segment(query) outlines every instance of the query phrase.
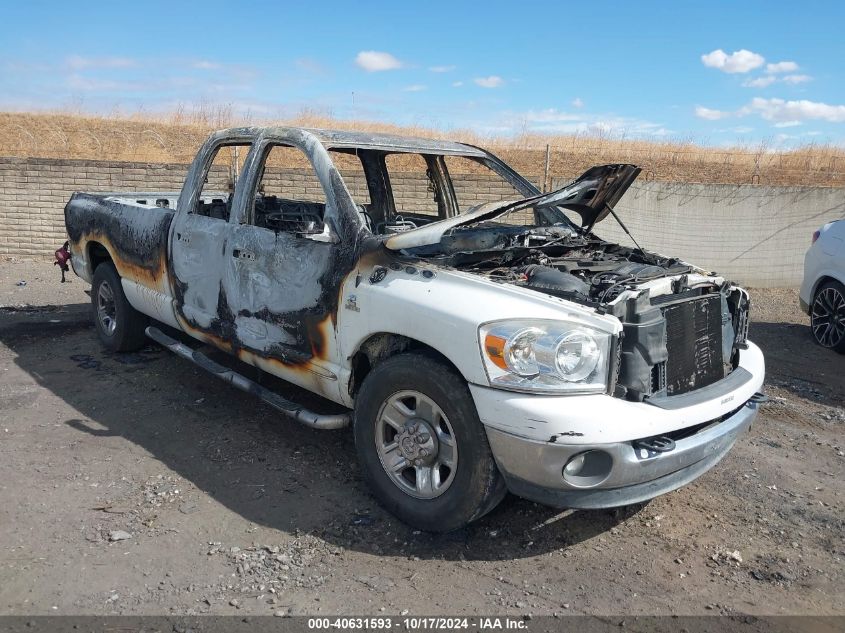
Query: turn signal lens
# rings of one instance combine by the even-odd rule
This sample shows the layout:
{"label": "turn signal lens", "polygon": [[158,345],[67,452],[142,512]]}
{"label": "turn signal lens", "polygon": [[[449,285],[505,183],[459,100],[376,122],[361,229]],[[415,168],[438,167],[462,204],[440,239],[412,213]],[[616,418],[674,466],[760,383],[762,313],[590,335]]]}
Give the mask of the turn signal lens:
{"label": "turn signal lens", "polygon": [[484,345],[486,351],[489,359],[498,367],[504,370],[508,369],[507,365],[504,358],[504,350],[506,339],[488,332],[485,338]]}

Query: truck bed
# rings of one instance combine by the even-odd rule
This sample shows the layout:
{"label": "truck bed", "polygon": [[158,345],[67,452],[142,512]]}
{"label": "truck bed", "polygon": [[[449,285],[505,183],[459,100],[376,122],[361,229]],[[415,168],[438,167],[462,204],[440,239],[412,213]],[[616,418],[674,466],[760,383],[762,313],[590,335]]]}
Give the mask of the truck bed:
{"label": "truck bed", "polygon": [[[180,192],[110,192],[93,194],[80,192],[73,195],[65,208],[65,221],[71,246],[72,262],[75,272],[90,283],[97,258],[110,257],[121,277],[160,291],[166,291],[167,251],[168,232],[178,203]],[[200,213],[226,220],[228,216],[227,193],[210,192],[201,196]]]}
{"label": "truck bed", "polygon": [[[90,282],[97,262],[104,258],[111,258],[121,277],[151,288],[162,289],[166,282],[166,258],[168,233],[175,209],[169,205],[169,201],[178,198],[178,194],[149,196],[142,194],[99,194],[75,193],[65,207],[65,221],[71,246],[73,268],[78,275]],[[155,199],[168,201],[168,205],[155,206]],[[153,205],[141,204],[141,200],[152,201]]]}

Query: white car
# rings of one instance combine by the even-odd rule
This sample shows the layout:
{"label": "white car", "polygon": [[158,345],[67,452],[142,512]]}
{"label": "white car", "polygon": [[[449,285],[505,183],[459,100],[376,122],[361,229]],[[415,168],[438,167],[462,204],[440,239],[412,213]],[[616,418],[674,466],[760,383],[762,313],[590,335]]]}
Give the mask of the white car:
{"label": "white car", "polygon": [[816,343],[839,353],[845,353],[845,220],[837,220],[826,224],[814,232],[811,246],[805,255],[804,276],[799,295],[801,309],[811,317],[811,330]]}

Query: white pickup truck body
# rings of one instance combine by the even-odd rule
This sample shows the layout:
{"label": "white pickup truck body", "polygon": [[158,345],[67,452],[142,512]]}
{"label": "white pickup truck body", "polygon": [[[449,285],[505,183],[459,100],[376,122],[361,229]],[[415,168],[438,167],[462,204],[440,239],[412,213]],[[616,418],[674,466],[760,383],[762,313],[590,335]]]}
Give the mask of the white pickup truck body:
{"label": "white pickup truck body", "polygon": [[[244,390],[252,391],[311,427],[337,428],[353,421],[363,471],[381,501],[404,520],[429,530],[455,529],[489,511],[506,491],[560,507],[589,508],[618,506],[646,500],[692,481],[721,459],[757,414],[765,364],[760,350],[747,339],[749,301],[744,289],[680,260],[604,242],[591,231],[609,213],[640,170],[630,165],[597,166],[558,192],[545,195],[491,154],[469,145],[390,136],[284,128],[241,128],[214,133],[196,156],[181,193],[75,194],[65,209],[71,259],[75,274],[94,284],[92,298],[100,340],[115,350],[136,347],[143,332]],[[320,415],[277,397],[160,331],[162,323],[354,411],[350,414]],[[264,185],[271,148],[296,148],[306,157],[325,198],[320,202],[266,196]],[[384,158],[398,154],[415,154],[424,158],[437,217],[401,211]],[[512,186],[516,196],[463,208],[448,169],[450,156],[468,160]],[[213,158],[234,144],[248,152],[236,183],[227,195],[203,192]],[[368,188],[366,205],[357,202],[333,161],[338,154],[360,158]],[[581,227],[567,215],[581,215]]]}

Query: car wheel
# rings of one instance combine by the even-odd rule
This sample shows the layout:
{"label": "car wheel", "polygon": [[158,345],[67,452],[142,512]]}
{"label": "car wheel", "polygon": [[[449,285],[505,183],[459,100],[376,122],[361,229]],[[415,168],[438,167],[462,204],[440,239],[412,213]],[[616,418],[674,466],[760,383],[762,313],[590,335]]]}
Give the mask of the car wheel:
{"label": "car wheel", "polygon": [[366,479],[381,504],[407,524],[430,532],[448,532],[462,527],[493,509],[507,492],[504,481],[496,465],[466,382],[449,366],[425,355],[410,353],[391,357],[375,367],[367,376],[356,399],[354,430],[357,453]]}
{"label": "car wheel", "polygon": [[841,353],[845,353],[845,286],[838,282],[831,280],[821,285],[816,292],[811,308],[811,328],[814,339],[820,345]]}
{"label": "car wheel", "polygon": [[132,307],[126,300],[118,273],[112,263],[106,262],[97,266],[93,278],[91,296],[95,325],[100,341],[110,350],[116,352],[136,351],[146,343],[145,331],[148,319]]}

